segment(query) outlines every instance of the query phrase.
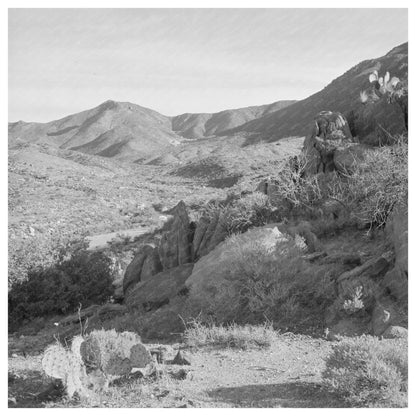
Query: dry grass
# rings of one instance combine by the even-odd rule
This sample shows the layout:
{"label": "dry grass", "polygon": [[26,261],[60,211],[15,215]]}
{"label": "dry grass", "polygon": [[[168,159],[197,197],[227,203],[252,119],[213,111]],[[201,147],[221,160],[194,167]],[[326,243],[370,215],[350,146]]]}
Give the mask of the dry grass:
{"label": "dry grass", "polygon": [[277,334],[270,324],[256,325],[238,325],[234,323],[226,326],[224,325],[209,324],[203,323],[198,319],[194,319],[185,325],[184,340],[186,345],[196,347],[201,347],[212,346],[226,348],[234,348],[246,350],[252,348],[269,348]]}

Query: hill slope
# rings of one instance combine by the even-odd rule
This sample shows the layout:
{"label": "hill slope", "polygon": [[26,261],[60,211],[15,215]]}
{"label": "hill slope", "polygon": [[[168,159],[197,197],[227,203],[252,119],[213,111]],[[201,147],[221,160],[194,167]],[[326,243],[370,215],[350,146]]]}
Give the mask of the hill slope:
{"label": "hill slope", "polygon": [[194,139],[213,136],[217,135],[224,131],[238,127],[250,121],[279,110],[297,102],[293,100],[282,100],[271,104],[259,106],[254,106],[243,108],[222,111],[217,113],[202,113],[196,114],[188,113],[176,116],[172,118],[172,128],[175,132],[184,137],[190,139]]}
{"label": "hill slope", "polygon": [[149,109],[134,104],[106,101],[97,107],[83,112],[68,116],[62,119],[46,123],[27,123],[21,122],[9,124],[9,144],[13,144],[19,141],[34,143],[44,143],[64,149],[76,150],[84,153],[129,160],[149,156],[153,153],[180,143],[181,138],[171,130],[171,122],[169,118]]}
{"label": "hill slope", "polygon": [[[275,141],[285,137],[294,136],[304,136],[310,132],[311,123],[314,117],[319,111],[326,110],[339,111],[347,115],[351,110],[359,114],[367,111],[359,100],[359,92],[369,87],[368,75],[376,68],[382,75],[388,70],[392,75],[407,79],[408,69],[408,43],[398,46],[382,57],[361,62],[333,81],[322,90],[305,99],[280,110],[264,116],[228,131],[220,133],[226,135],[242,132],[252,133],[247,140],[247,144],[260,140]],[[400,112],[395,105],[388,105],[383,102],[379,102],[372,109],[376,122],[388,126],[390,131],[395,132],[402,131],[404,127]]]}

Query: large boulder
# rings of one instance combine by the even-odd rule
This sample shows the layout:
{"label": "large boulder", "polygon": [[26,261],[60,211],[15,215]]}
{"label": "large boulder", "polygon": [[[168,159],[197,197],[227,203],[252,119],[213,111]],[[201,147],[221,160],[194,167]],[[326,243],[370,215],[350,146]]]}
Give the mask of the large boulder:
{"label": "large boulder", "polygon": [[191,252],[192,230],[184,201],[180,201],[171,211],[173,217],[170,223],[166,226],[167,228],[160,241],[158,250],[161,263],[164,270],[167,270],[190,262],[192,257]]}
{"label": "large boulder", "polygon": [[273,250],[277,242],[287,238],[279,231],[275,223],[267,226],[251,229],[245,233],[236,236],[221,243],[206,255],[199,259],[195,265],[191,275],[187,280],[185,284],[189,291],[189,303],[197,310],[202,310],[208,314],[214,314],[218,319],[223,321],[232,320],[238,315],[239,303],[239,281],[230,277],[230,267],[232,267],[230,260],[240,245],[249,244],[254,241],[266,251]]}
{"label": "large boulder", "polygon": [[146,279],[163,270],[162,265],[159,257],[159,253],[158,249],[151,245],[143,245],[127,268],[123,280],[123,291],[125,296],[138,282]]}
{"label": "large boulder", "polygon": [[383,285],[388,289],[389,293],[403,305],[407,305],[408,301],[408,210],[406,206],[401,205],[397,205],[390,215],[385,229],[387,236],[394,248],[395,258],[394,268],[386,274],[383,281]]}
{"label": "large boulder", "polygon": [[305,174],[314,174],[322,172],[329,172],[335,170],[334,156],[335,150],[344,149],[352,144],[352,136],[346,119],[340,112],[322,111],[314,118],[314,126],[311,135],[305,138],[303,150],[306,157],[306,161]]}

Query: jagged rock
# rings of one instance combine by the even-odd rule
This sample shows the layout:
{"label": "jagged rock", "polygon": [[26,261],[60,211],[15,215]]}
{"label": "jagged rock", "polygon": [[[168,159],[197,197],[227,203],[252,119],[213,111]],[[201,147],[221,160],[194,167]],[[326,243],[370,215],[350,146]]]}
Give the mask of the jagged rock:
{"label": "jagged rock", "polygon": [[173,218],[169,225],[168,230],[164,232],[160,241],[158,250],[159,252],[160,260],[164,270],[166,270],[191,262],[191,243],[192,239],[190,223],[185,204],[182,200],[172,210]]}
{"label": "jagged rock", "polygon": [[172,364],[179,365],[191,365],[190,361],[186,357],[181,350],[179,350],[172,362]]}
{"label": "jagged rock", "polygon": [[154,310],[168,304],[171,298],[175,297],[185,286],[185,282],[192,272],[194,264],[188,263],[176,267],[159,273],[148,280],[139,283],[127,294],[125,301],[129,309],[139,309],[143,308],[147,311]]}
{"label": "jagged rock", "polygon": [[202,217],[198,223],[195,232],[192,248],[192,257],[194,261],[209,253],[212,250],[226,238],[228,234],[227,227],[227,218],[225,212],[217,212],[211,218]]}
{"label": "jagged rock", "polygon": [[162,271],[162,265],[159,257],[159,253],[158,249],[150,245],[144,245],[135,256],[132,261],[128,266],[125,273],[123,281],[123,291],[125,296],[138,282],[145,280],[161,271]]}
{"label": "jagged rock", "polygon": [[406,328],[399,326],[389,326],[384,332],[382,335],[383,338],[391,339],[396,338],[408,338],[408,331]]}
{"label": "jagged rock", "polygon": [[397,206],[390,215],[386,227],[386,233],[388,238],[394,246],[395,259],[394,268],[388,272],[386,274],[383,280],[383,284],[394,297],[403,304],[407,305],[408,299],[408,211],[406,206]]}
{"label": "jagged rock", "polygon": [[304,144],[303,151],[306,156],[307,163],[305,169],[305,174],[315,174],[321,172],[329,172],[335,170],[334,155],[335,151],[341,149],[348,147],[352,144],[352,136],[346,119],[340,112],[322,111],[314,118],[314,127],[310,136],[306,137]]}

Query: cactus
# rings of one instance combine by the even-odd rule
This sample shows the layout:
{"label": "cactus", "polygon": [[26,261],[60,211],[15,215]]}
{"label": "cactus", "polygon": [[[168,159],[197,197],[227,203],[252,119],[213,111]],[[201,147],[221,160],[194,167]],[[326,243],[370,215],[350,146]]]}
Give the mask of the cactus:
{"label": "cactus", "polygon": [[360,99],[363,104],[370,103],[374,103],[384,96],[387,98],[388,103],[397,103],[402,111],[404,119],[406,130],[408,129],[408,88],[407,83],[394,76],[390,78],[390,73],[386,72],[384,76],[385,77],[379,76],[378,71],[374,70],[369,76],[369,81],[372,86],[370,89],[360,92]]}
{"label": "cactus", "polygon": [[68,372],[68,351],[61,345],[57,343],[48,347],[45,352],[42,361],[42,367],[46,374],[51,377],[58,379],[65,380],[67,376]]}
{"label": "cactus", "polygon": [[128,358],[124,358],[124,359],[118,356],[112,356],[108,361],[105,368],[104,369],[106,374],[113,376],[123,376],[127,375],[131,372],[132,368],[132,364],[130,360]]}
{"label": "cactus", "polygon": [[58,343],[50,346],[46,349],[42,361],[42,366],[46,374],[51,377],[61,379],[66,388],[68,394],[71,398],[76,392],[83,397],[87,396],[93,391],[100,390],[107,387],[110,380],[130,374],[133,367],[143,368],[153,364],[150,353],[142,343],[139,336],[131,332],[118,333],[114,330],[108,331],[103,330],[99,331],[93,331],[87,336],[77,336],[73,338],[71,348],[67,349]]}
{"label": "cactus", "polygon": [[136,344],[131,347],[130,352],[130,360],[132,364],[133,367],[142,368],[146,367],[146,366],[152,362],[152,358],[150,353],[145,347],[143,344]]}

